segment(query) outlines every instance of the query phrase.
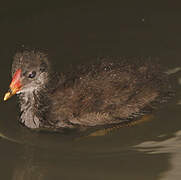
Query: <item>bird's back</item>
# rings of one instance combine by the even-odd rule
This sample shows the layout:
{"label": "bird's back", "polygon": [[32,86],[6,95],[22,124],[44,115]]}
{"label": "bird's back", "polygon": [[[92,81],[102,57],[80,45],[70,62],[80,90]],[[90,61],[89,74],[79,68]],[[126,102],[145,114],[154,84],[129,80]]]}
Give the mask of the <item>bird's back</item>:
{"label": "bird's back", "polygon": [[166,75],[162,71],[158,64],[154,64],[147,60],[143,61],[127,61],[111,62],[106,58],[102,58],[98,63],[85,66],[78,66],[75,70],[62,75],[63,80],[57,88],[51,95],[51,109],[49,115],[49,119],[53,120],[57,127],[89,126],[93,126],[113,124],[117,124],[127,119],[136,117],[136,116],[140,115],[143,110],[151,110],[153,102],[161,102],[163,98],[168,95],[169,91]]}

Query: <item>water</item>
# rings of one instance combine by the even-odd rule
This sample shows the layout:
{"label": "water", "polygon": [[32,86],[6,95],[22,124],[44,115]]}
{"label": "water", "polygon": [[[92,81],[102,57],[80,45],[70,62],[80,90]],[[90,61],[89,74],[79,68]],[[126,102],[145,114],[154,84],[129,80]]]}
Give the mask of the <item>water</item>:
{"label": "water", "polygon": [[[40,1],[36,3],[32,1],[28,4],[22,1],[9,4],[1,4],[0,11],[0,23],[1,27],[0,32],[1,41],[0,46],[0,77],[1,87],[0,92],[2,100],[10,81],[10,68],[14,52],[22,45],[30,47],[37,47],[47,50],[53,62],[57,64],[58,71],[65,69],[70,64],[77,64],[85,61],[89,61],[89,57],[98,56],[151,56],[160,58],[160,63],[172,69],[181,67],[181,56],[180,52],[181,42],[181,21],[180,23],[181,12],[177,9],[176,5],[164,3],[164,8],[162,4],[153,4],[142,1],[136,4],[124,4],[117,1],[110,3],[104,1],[96,3],[90,2],[73,1],[70,3],[62,1],[54,3]],[[1,114],[0,129],[1,138],[0,141],[0,179],[7,180],[57,180],[61,179],[96,180],[124,179],[127,180],[133,179],[154,180],[171,179],[178,180],[181,175],[180,157],[181,123],[180,119],[181,113],[180,109],[181,97],[181,71],[171,76],[176,92],[176,96],[168,103],[164,105],[161,109],[154,112],[152,120],[129,128],[123,128],[105,136],[95,137],[88,137],[80,139],[75,138],[71,135],[65,135],[54,133],[43,133],[33,132],[20,126],[17,121],[18,115],[17,106],[17,102],[15,97],[8,101],[0,103]]]}

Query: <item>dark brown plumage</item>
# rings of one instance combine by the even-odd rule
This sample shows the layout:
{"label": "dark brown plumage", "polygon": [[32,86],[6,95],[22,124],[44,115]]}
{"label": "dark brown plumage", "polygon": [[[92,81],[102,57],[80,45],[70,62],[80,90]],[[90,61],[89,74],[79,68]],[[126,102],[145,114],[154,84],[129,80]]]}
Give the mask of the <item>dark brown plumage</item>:
{"label": "dark brown plumage", "polygon": [[20,99],[21,116],[19,120],[29,128],[49,128],[53,129],[66,128],[80,128],[118,124],[133,119],[142,114],[143,111],[152,110],[152,104],[155,102],[162,102],[163,98],[168,96],[170,90],[167,79],[167,75],[163,73],[159,65],[157,64],[151,63],[151,60],[124,60],[120,58],[99,58],[92,64],[78,66],[74,70],[58,75],[53,72],[47,56],[43,53],[36,51],[25,51],[15,55],[12,67],[12,75],[19,69],[21,69],[21,76],[19,80],[21,84],[21,88],[17,92]]}

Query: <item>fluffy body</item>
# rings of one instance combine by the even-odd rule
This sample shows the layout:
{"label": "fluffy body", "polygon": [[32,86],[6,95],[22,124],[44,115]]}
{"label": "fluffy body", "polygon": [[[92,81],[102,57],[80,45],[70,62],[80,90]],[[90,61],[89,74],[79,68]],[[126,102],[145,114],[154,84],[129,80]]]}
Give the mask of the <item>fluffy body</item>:
{"label": "fluffy body", "polygon": [[[27,51],[15,55],[14,61],[12,69],[12,74],[19,68],[26,70],[24,71],[36,69],[37,73],[37,79],[32,79],[31,82],[24,80],[24,88],[19,93],[21,115],[20,120],[24,125],[30,128],[48,128],[52,129],[67,128],[83,128],[97,126],[102,126],[118,124],[130,120],[135,119],[135,117],[139,116],[144,112],[153,110],[153,102],[162,102],[169,95],[170,91],[167,75],[162,72],[162,70],[158,64],[151,63],[151,60],[139,60],[135,59],[131,60],[126,60],[119,58],[114,58],[110,57],[104,58],[98,58],[95,63],[85,65],[81,65],[65,73],[57,74],[53,73],[49,62],[47,56],[40,52]],[[42,62],[46,63],[44,71],[40,73],[39,70],[41,67]],[[25,62],[28,64],[24,67]]]}

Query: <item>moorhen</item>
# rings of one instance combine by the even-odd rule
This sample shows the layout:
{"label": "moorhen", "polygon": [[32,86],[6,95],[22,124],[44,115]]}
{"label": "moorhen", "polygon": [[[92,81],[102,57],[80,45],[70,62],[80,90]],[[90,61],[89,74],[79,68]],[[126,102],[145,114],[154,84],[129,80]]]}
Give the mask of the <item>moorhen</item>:
{"label": "moorhen", "polygon": [[153,109],[154,102],[163,102],[170,92],[166,74],[162,70],[160,66],[156,63],[152,63],[151,60],[125,60],[120,58],[106,57],[98,58],[96,62],[85,65],[81,65],[65,73],[55,73],[46,54],[42,52],[34,50],[25,50],[15,54],[12,66],[12,80],[9,91],[4,95],[4,100],[6,100],[13,95],[17,94],[19,98],[21,114],[20,117],[20,122],[29,128],[47,128],[56,130],[62,128],[81,128],[119,124],[125,121],[129,121],[139,116],[143,113]]}

